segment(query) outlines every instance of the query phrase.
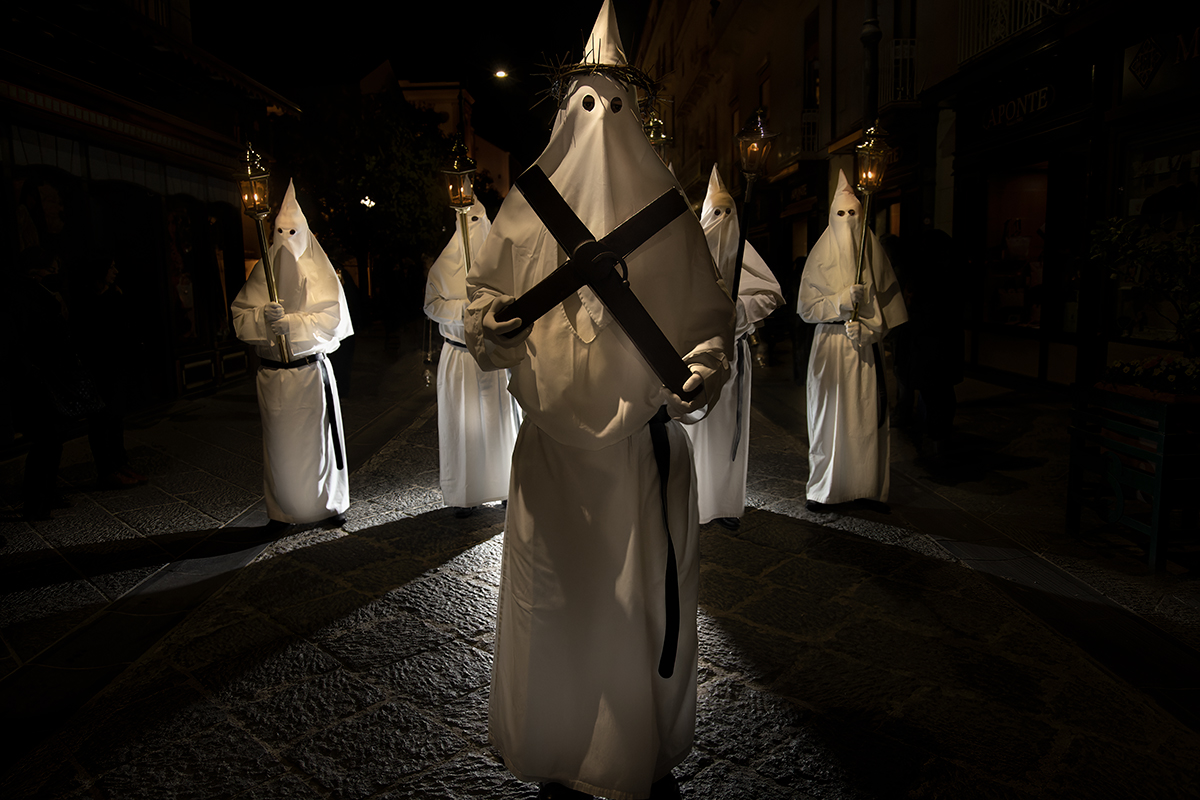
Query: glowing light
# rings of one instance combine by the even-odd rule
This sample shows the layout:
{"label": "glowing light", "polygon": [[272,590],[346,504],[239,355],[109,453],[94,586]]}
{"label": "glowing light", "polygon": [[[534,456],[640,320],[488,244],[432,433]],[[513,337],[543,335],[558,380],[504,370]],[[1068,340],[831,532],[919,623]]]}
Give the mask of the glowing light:
{"label": "glowing light", "polygon": [[502,70],[497,70],[494,74],[495,77],[500,78],[505,78],[509,74],[505,70],[501,69]]}
{"label": "glowing light", "polygon": [[374,207],[376,205],[375,201],[371,200],[369,196],[365,196],[359,203],[363,205],[368,208]]}

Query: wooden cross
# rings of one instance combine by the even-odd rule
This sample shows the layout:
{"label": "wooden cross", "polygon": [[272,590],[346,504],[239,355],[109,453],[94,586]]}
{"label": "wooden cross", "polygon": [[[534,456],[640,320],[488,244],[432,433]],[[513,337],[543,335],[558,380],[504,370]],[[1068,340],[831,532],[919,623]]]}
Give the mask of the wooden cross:
{"label": "wooden cross", "polygon": [[597,240],[562,197],[539,166],[533,165],[517,179],[516,184],[531,207],[568,256],[568,260],[510,305],[495,314],[498,322],[521,318],[522,326],[504,335],[512,338],[559,304],[572,293],[586,285],[597,295],[665,386],[684,400],[690,400],[700,392],[699,388],[686,392],[682,388],[692,373],[629,286],[625,258],[689,208],[679,190],[669,189],[601,239]]}

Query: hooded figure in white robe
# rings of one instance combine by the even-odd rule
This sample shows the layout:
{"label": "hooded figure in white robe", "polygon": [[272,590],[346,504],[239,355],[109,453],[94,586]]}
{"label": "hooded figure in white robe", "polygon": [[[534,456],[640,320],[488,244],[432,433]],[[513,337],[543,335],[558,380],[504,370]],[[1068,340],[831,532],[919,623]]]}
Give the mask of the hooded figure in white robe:
{"label": "hooded figure in white robe", "polygon": [[[746,242],[737,302],[736,351],[731,367],[731,377],[723,387],[721,399],[706,418],[685,428],[693,443],[698,482],[698,503],[701,524],[718,518],[727,527],[736,527],[736,520],[744,514],[748,458],[752,357],[749,339],[758,324],[784,302],[780,286],[770,269],[751,244]],[[701,213],[701,224],[724,286],[729,290],[733,288],[740,229],[734,203],[714,163]]]}
{"label": "hooded figure in white robe", "polygon": [[[879,345],[890,330],[907,321],[907,313],[894,271],[876,235],[868,229],[862,283],[856,284],[857,258],[863,219],[863,207],[851,189],[843,172],[831,202],[829,226],[809,253],[802,276],[797,311],[806,322],[815,324],[807,381],[807,409],[810,472],[806,492],[809,502],[835,504],[862,499],[886,502],[889,494],[889,429],[886,405],[880,399],[882,372]],[[858,302],[858,318],[854,320],[854,303]]]}
{"label": "hooded figure in white robe", "polygon": [[[662,385],[613,316],[588,287],[580,288],[510,341],[499,335],[516,327],[517,320],[497,324],[494,313],[567,261],[565,255],[518,188],[508,194],[468,283],[473,297],[466,316],[467,345],[485,369],[511,368],[510,388],[525,413],[513,457],[504,546],[489,720],[491,738],[511,772],[523,780],[553,783],[612,799],[644,798],[690,752],[695,724],[697,648],[698,534],[695,476],[688,439],[679,423],[658,412],[665,402],[673,418],[700,412],[719,395],[732,349],[734,307],[720,285],[697,217],[683,212],[626,258],[629,285],[693,373],[684,388],[704,387],[686,404]],[[679,187],[642,132],[635,90],[598,69],[574,73],[557,113],[549,143],[536,163],[595,238],[603,237],[664,192]],[[585,51],[586,62],[601,65],[625,64],[614,13],[606,0]],[[669,445],[664,490],[651,436]],[[678,625],[668,625],[668,597],[678,600]]]}
{"label": "hooded figure in white robe", "polygon": [[[520,422],[519,408],[509,391],[506,371],[483,371],[466,349],[463,316],[467,303],[467,274],[462,235],[463,215],[456,214],[455,234],[430,269],[426,286],[424,311],[429,318],[438,323],[444,342],[438,366],[437,383],[440,484],[445,506],[467,508],[507,498],[511,456]],[[478,200],[466,214],[470,251],[477,257],[492,225]]]}
{"label": "hooded figure in white robe", "polygon": [[[342,287],[330,260],[310,231],[291,182],[274,223],[273,240],[269,253],[280,302],[270,302],[261,260],[254,268],[232,305],[234,328],[239,339],[254,347],[261,361],[257,385],[264,440],[264,493],[270,519],[279,523],[302,524],[329,520],[343,514],[349,505],[348,472],[336,377],[325,355],[338,349],[340,341],[354,334]],[[278,333],[287,337],[289,361],[283,364],[277,343]]]}

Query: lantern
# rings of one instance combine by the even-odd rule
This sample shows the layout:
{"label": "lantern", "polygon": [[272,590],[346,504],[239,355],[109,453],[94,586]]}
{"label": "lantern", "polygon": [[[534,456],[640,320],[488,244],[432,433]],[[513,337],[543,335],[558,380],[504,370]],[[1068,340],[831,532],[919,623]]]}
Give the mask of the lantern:
{"label": "lantern", "polygon": [[476,164],[469,156],[462,139],[458,138],[452,147],[450,163],[440,171],[445,175],[449,198],[450,206],[455,209],[469,209],[474,203],[474,195],[473,184],[476,172]]}
{"label": "lantern", "polygon": [[777,134],[769,131],[765,126],[766,109],[760,107],[750,117],[737,136],[742,171],[746,174],[747,178],[758,175],[764,169],[772,144]]}
{"label": "lantern", "polygon": [[265,218],[270,211],[268,180],[270,173],[262,164],[259,156],[248,142],[244,169],[237,174],[237,178],[245,214],[253,218]]}
{"label": "lantern", "polygon": [[864,142],[857,146],[857,189],[868,196],[881,188],[884,173],[891,155],[891,149],[885,142],[886,133],[877,123],[866,130]]}
{"label": "lantern", "polygon": [[[255,220],[265,281],[269,297],[272,302],[278,302],[278,293],[273,269],[270,260],[270,255],[264,222],[270,211],[268,181],[270,173],[262,164],[259,156],[248,142],[244,168],[235,175],[242,199],[245,214]],[[278,334],[276,340],[280,355],[279,360],[284,363],[289,362],[289,352],[286,337]]]}

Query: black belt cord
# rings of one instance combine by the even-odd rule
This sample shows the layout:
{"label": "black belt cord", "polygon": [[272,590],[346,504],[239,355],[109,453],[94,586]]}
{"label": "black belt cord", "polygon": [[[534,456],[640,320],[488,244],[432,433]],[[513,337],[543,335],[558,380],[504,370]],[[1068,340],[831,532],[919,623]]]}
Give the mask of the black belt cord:
{"label": "black belt cord", "polygon": [[737,400],[736,423],[731,450],[731,462],[736,461],[737,453],[743,427],[742,423],[744,411],[744,399],[743,386],[745,365],[744,360],[744,346],[750,333],[746,333],[736,342],[737,352],[737,371],[736,382]]}
{"label": "black belt cord", "polygon": [[665,582],[666,625],[662,652],[658,669],[659,676],[670,679],[674,669],[678,645],[680,622],[680,606],[676,557],[669,526],[668,513],[668,483],[670,471],[670,447],[666,425],[670,420],[666,406],[662,406],[649,424],[650,433],[660,480],[661,504],[664,528],[667,536],[667,560]]}
{"label": "black belt cord", "polygon": [[328,365],[323,357],[319,362],[322,373],[324,388],[337,467],[340,472],[345,469],[340,435],[336,420],[337,414]]}
{"label": "black belt cord", "polygon": [[345,470],[344,459],[341,443],[341,438],[337,422],[336,408],[329,371],[324,354],[317,353],[284,363],[264,358],[260,359],[260,363],[264,368],[273,369],[294,369],[318,362],[321,371],[336,461],[338,470]]}

